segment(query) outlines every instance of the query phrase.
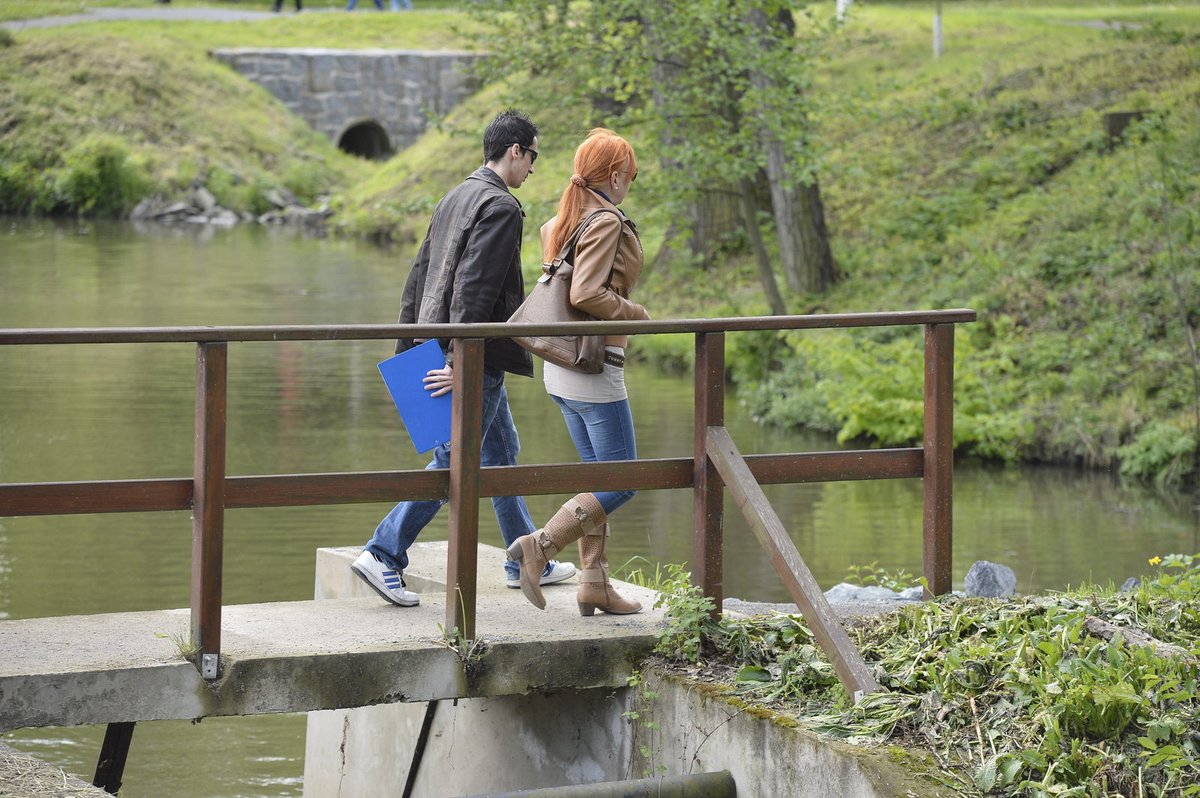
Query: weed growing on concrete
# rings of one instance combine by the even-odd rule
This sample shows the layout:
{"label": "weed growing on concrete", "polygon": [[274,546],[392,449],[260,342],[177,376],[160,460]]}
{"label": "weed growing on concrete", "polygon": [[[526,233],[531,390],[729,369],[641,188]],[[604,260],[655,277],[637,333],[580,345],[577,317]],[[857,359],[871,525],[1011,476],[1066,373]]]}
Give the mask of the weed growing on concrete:
{"label": "weed growing on concrete", "polygon": [[845,582],[865,586],[877,586],[899,592],[919,584],[916,576],[901,568],[890,571],[880,566],[873,560],[869,565],[851,565],[848,570]]}
{"label": "weed growing on concrete", "polygon": [[439,643],[454,651],[465,666],[469,668],[478,664],[487,648],[487,642],[482,639],[467,639],[457,626],[453,627],[448,631],[440,623],[438,627],[442,634]]}
{"label": "weed growing on concrete", "polygon": [[[632,725],[636,724],[651,738],[661,727],[652,717],[653,703],[659,697],[656,692],[644,688],[644,679],[640,670],[635,670],[626,681],[634,697],[634,708],[621,714]],[[647,741],[639,744],[639,752],[646,765],[644,776],[648,778],[667,773],[667,768],[664,764],[654,765],[654,751]]]}
{"label": "weed growing on concrete", "polygon": [[611,574],[613,578],[628,582],[635,585],[655,590],[662,590],[667,578],[667,574],[662,564],[657,562],[652,562],[646,557],[637,555],[630,558],[623,564],[612,570]]}
{"label": "weed growing on concrete", "polygon": [[661,591],[654,607],[666,609],[666,626],[658,634],[656,652],[675,660],[681,660],[694,663],[698,661],[704,641],[717,630],[718,622],[712,618],[715,607],[713,600],[703,594],[699,587],[691,584],[689,572],[682,565],[673,563],[666,566],[666,578],[662,580]]}
{"label": "weed growing on concrete", "polygon": [[181,657],[186,660],[193,661],[199,650],[199,645],[191,636],[190,630],[186,628],[181,628],[180,630],[170,633],[155,633],[155,637],[169,639],[175,644]]}

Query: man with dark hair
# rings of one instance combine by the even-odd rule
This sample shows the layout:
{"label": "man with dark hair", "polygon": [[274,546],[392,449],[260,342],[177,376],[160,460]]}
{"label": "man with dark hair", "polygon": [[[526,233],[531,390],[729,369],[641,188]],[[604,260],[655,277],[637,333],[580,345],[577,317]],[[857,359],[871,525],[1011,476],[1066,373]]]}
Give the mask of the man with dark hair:
{"label": "man with dark hair", "polygon": [[[483,137],[484,164],[439,201],[404,288],[399,324],[506,322],[525,298],[520,259],[524,211],[509,189],[519,188],[532,172],[538,153],[538,127],[525,115],[511,108],[499,114],[488,126]],[[381,522],[351,569],[385,600],[402,607],[419,604],[419,595],[406,589],[402,572],[408,565],[407,549],[445,503],[444,499],[400,502]],[[531,355],[510,339],[487,340],[484,355],[482,465],[515,465],[519,444],[504,385],[504,372],[533,377]],[[523,497],[493,497],[492,502],[506,547],[535,528]],[[451,390],[454,351],[449,350],[446,368],[428,372],[426,389],[438,396]],[[573,564],[550,561],[541,574],[540,584],[558,583],[576,574]],[[449,468],[449,444],[437,447],[428,468]],[[505,563],[507,586],[520,588],[519,568],[511,560]],[[418,342],[401,338],[396,351],[406,351]]]}

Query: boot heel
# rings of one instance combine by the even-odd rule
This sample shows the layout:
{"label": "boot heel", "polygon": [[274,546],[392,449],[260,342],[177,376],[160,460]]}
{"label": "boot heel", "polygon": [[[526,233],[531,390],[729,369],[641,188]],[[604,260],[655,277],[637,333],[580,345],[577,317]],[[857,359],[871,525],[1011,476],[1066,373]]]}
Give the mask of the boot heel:
{"label": "boot heel", "polygon": [[519,540],[513,543],[506,548],[507,559],[511,561],[520,561],[523,559],[524,553]]}
{"label": "boot heel", "polygon": [[578,603],[578,608],[581,616],[590,617],[594,616],[596,606],[593,604]]}

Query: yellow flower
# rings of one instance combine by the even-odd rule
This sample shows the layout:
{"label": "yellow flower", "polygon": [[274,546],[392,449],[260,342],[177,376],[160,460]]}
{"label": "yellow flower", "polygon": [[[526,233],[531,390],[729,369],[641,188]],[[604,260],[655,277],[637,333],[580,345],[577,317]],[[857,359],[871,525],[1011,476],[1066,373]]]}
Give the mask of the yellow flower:
{"label": "yellow flower", "polygon": [[1162,562],[1162,558],[1158,556],[1154,556],[1148,560],[1148,563],[1154,567]]}

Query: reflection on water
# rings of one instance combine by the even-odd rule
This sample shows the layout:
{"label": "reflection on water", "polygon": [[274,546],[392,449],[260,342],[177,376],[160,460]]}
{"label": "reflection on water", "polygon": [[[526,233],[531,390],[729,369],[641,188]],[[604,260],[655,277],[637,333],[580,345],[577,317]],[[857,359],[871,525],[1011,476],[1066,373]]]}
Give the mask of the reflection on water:
{"label": "reflection on water", "polygon": [[[226,230],[151,226],[140,236],[124,225],[53,224],[20,220],[0,225],[0,327],[151,326],[222,324],[390,323],[395,317],[409,255],[253,226]],[[0,347],[0,482],[188,476],[192,468],[194,348],[182,345]],[[960,464],[955,473],[954,549],[956,585],[976,558],[1012,565],[1022,590],[1058,589],[1085,581],[1121,583],[1155,554],[1200,551],[1191,503],[1121,486],[1108,474],[1050,468],[1002,469]],[[229,356],[228,470],[232,474],[382,470],[424,467],[425,457],[414,454],[374,366],[391,353],[386,341],[232,344]],[[191,516],[180,512],[0,519],[0,619],[188,606]],[[138,724],[122,796],[301,795],[303,715]],[[766,491],[818,581],[827,587],[841,580],[850,566],[868,564],[920,573],[922,496],[919,480],[768,486]],[[226,518],[225,601],[243,603],[311,598],[315,548],[364,544],[387,504],[229,511]],[[686,491],[643,492],[614,516],[610,561],[687,562],[690,558],[691,495]],[[642,457],[691,456],[691,381],[631,364],[628,379]],[[522,442],[522,462],[568,462],[577,459],[564,427],[537,380],[509,378],[509,392]],[[726,594],[752,600],[786,601],[788,597],[731,500],[726,502]],[[103,728],[26,730],[7,736],[23,749],[90,779]],[[834,449],[824,437],[756,427],[731,398],[726,423],[744,453]],[[534,519],[548,518],[564,497],[530,497]],[[498,545],[499,532],[485,504],[480,539]],[[445,512],[424,533],[426,540],[446,537]]]}

